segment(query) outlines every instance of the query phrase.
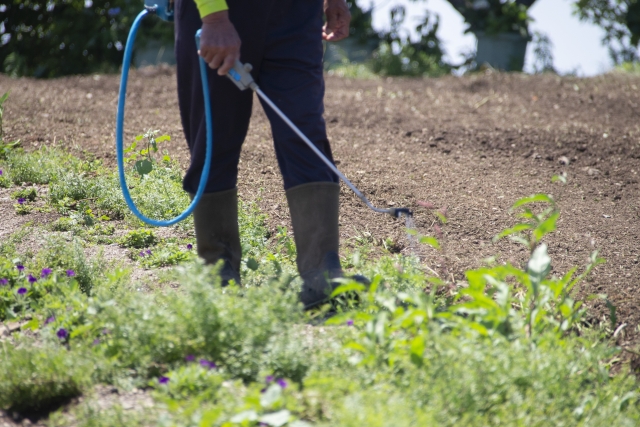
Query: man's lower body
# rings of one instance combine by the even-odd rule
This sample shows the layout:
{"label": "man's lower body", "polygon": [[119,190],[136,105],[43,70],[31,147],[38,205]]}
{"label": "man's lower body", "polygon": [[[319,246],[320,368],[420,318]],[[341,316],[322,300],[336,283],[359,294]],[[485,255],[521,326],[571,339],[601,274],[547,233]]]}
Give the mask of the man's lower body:
{"label": "man's lower body", "polygon": [[[322,0],[229,0],[229,15],[242,41],[241,62],[253,64],[252,75],[260,87],[328,158],[332,159],[323,116],[324,84],[322,62],[323,50],[321,38],[323,21]],[[270,108],[266,106],[265,111],[271,123],[276,155],[283,178],[291,215],[298,255],[297,265],[304,282],[300,299],[308,307],[323,301],[331,289],[330,279],[342,276],[338,254],[338,205],[339,189],[338,178]],[[253,95],[251,91],[240,91],[226,78],[209,69],[208,78],[211,92],[214,148],[212,165],[205,193],[194,213],[198,253],[208,264],[224,260],[222,279],[239,281],[241,251],[237,218],[237,174],[241,148],[247,132],[252,109]],[[183,127],[191,153],[191,165],[184,179],[184,189],[192,194],[196,192],[203,166],[206,147],[206,129],[201,81],[194,35],[202,24],[194,0],[176,0],[176,48],[179,104]]]}

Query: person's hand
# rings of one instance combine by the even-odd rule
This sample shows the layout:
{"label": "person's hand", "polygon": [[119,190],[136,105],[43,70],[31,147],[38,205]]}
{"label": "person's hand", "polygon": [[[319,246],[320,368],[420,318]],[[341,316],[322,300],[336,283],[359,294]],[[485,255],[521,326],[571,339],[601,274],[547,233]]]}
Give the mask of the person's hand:
{"label": "person's hand", "polygon": [[226,75],[240,57],[240,52],[241,40],[235,28],[228,18],[228,11],[221,11],[210,14],[202,18],[202,30],[200,40],[200,47],[199,54],[212,69],[218,69],[218,75],[222,76]]}
{"label": "person's hand", "polygon": [[324,0],[324,10],[327,20],[327,21],[323,28],[323,39],[331,42],[338,41],[347,38],[349,35],[349,27],[351,19],[351,15],[345,0]]}

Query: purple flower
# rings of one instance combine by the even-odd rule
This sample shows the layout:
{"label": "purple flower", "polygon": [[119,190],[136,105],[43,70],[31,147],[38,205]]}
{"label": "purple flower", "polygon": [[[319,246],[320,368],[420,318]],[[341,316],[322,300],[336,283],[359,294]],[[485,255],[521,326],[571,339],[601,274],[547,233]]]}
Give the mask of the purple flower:
{"label": "purple flower", "polygon": [[19,270],[17,271],[23,272],[25,268],[23,265],[19,264],[15,267]]}
{"label": "purple flower", "polygon": [[41,272],[41,277],[44,278],[48,277],[53,271],[54,270],[47,268],[43,268]]}
{"label": "purple flower", "polygon": [[168,383],[170,379],[169,378],[165,376],[161,376],[158,381],[159,381],[160,384],[166,384]]}
{"label": "purple flower", "polygon": [[0,176],[4,175],[3,174],[3,172],[1,169],[0,171]]}
{"label": "purple flower", "polygon": [[213,362],[209,361],[205,359],[200,359],[200,361],[199,362],[201,366],[210,369],[214,369],[218,366]]}
{"label": "purple flower", "polygon": [[107,12],[110,17],[113,17],[119,14],[121,11],[120,7],[117,7],[113,8],[109,8]]}
{"label": "purple flower", "polygon": [[347,320],[346,324],[348,325],[346,326],[352,326],[354,325],[354,321],[350,319],[351,320]]}
{"label": "purple flower", "polygon": [[191,354],[190,354],[186,356],[185,355],[185,359],[187,362],[191,362],[195,360],[195,356]]}
{"label": "purple flower", "polygon": [[187,244],[187,246],[186,246],[188,250],[192,250],[193,249],[193,245],[191,244]]}
{"label": "purple flower", "polygon": [[265,378],[266,383],[269,384],[274,381],[274,377],[275,376],[269,375]]}
{"label": "purple flower", "polygon": [[147,255],[152,255],[152,251],[151,250],[147,250],[145,251]]}
{"label": "purple flower", "polygon": [[3,278],[1,279],[0,280],[0,286],[4,286],[8,284],[8,279],[4,278]]}
{"label": "purple flower", "polygon": [[139,254],[139,256],[144,257],[145,255],[144,251],[141,251]]}
{"label": "purple flower", "polygon": [[74,277],[76,274],[74,270],[70,269],[66,271],[67,276],[70,277]]}
{"label": "purple flower", "polygon": [[63,328],[60,328],[57,332],[56,334],[58,338],[63,339],[67,338],[68,336],[69,335],[67,330]]}
{"label": "purple flower", "polygon": [[106,335],[110,334],[110,331],[108,329],[104,328],[102,331],[103,336],[104,335]]}
{"label": "purple flower", "polygon": [[18,198],[17,202],[21,205],[25,203],[25,199],[23,198]]}
{"label": "purple flower", "polygon": [[286,388],[288,384],[287,383],[284,379],[280,378],[276,381],[279,386],[284,389],[285,388]]}
{"label": "purple flower", "polygon": [[17,292],[19,295],[23,295],[27,293],[27,289],[23,287],[19,288]]}
{"label": "purple flower", "polygon": [[94,340],[92,344],[95,345],[93,346],[99,345],[101,341],[99,341],[101,340],[97,338],[95,339]]}
{"label": "purple flower", "polygon": [[32,275],[30,274],[29,273],[28,278],[29,283],[34,283],[38,280]]}
{"label": "purple flower", "polygon": [[51,323],[55,321],[55,317],[53,316],[50,317],[45,320],[45,325]]}

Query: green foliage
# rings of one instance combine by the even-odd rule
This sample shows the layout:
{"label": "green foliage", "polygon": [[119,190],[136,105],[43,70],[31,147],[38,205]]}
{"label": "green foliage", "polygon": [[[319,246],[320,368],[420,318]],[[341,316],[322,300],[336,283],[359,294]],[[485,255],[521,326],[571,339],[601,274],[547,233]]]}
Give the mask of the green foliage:
{"label": "green foliage", "polygon": [[472,32],[474,33],[483,32],[489,35],[493,35],[503,33],[518,33],[525,37],[529,36],[528,25],[532,20],[528,14],[528,8],[537,0],[448,0],[451,5],[461,14],[468,25],[466,32]]}
{"label": "green foliage", "polygon": [[574,12],[582,21],[589,22],[602,27],[605,33],[601,43],[608,47],[610,56],[615,64],[631,63],[640,60],[638,48],[640,44],[640,1],[636,0],[574,0]]}
{"label": "green foliage", "polygon": [[432,77],[439,76],[449,73],[452,69],[442,61],[444,52],[440,41],[436,35],[439,27],[439,17],[432,18],[431,14],[426,10],[424,19],[415,29],[420,36],[419,40],[415,42],[411,40],[408,34],[402,34],[400,29],[405,17],[405,9],[401,7],[394,7],[391,12],[391,31],[383,36],[383,42],[373,56],[371,63],[372,70],[378,74],[392,76],[427,76]]}
{"label": "green foliage", "polygon": [[3,124],[4,104],[7,100],[9,96],[9,92],[5,92],[0,98],[0,143],[3,143]]}
{"label": "green foliage", "polygon": [[[3,37],[4,46],[0,54],[0,71],[13,76],[29,76],[47,78],[65,75],[98,72],[113,72],[118,70],[123,58],[123,49],[132,23],[137,14],[142,10],[143,2],[124,0],[26,0],[10,0],[5,3],[6,9],[0,17],[5,33]],[[137,46],[144,46],[148,40],[161,40],[165,42],[171,42],[173,38],[173,30],[172,26],[153,18],[148,18],[143,21]]]}
{"label": "green foliage", "polygon": [[[156,160],[153,155],[159,151],[158,145],[166,141],[170,141],[170,136],[164,135],[157,137],[159,130],[149,130],[143,135],[138,135],[130,146],[124,150],[124,154],[130,154],[124,158],[124,163],[134,162],[134,170],[141,176],[149,174],[153,169]],[[165,164],[170,164],[171,160],[166,149],[161,160]],[[138,143],[147,143],[144,147],[138,149]],[[136,160],[141,156],[142,160]]]}
{"label": "green foliage", "polygon": [[137,255],[133,254],[133,259],[138,260],[144,268],[155,268],[177,265],[195,259],[195,254],[188,250],[184,250],[179,246],[173,243],[169,243],[158,246],[152,250],[141,251]]}
{"label": "green foliage", "polygon": [[[546,241],[558,224],[559,212],[552,198],[540,194],[518,200],[512,207],[521,217],[520,223],[497,236],[513,238],[530,249],[528,262],[520,267],[504,264],[466,271],[466,284],[454,286],[426,273],[420,260],[395,254],[368,261],[353,253],[347,264],[373,279],[370,287],[346,279],[335,295],[357,294],[358,298],[344,298],[331,307],[337,314],[326,322],[327,310],[304,313],[296,297],[300,281],[295,275],[295,244],[284,226],[269,236],[264,214],[252,203],[240,202],[243,286],[219,287],[218,267],[203,266],[181,238],[151,239],[151,231],[136,229],[122,239],[134,254],[154,243],[149,253],[132,257],[148,269],[181,262],[181,266],[163,273],[171,285],[152,289],[132,282],[127,271],[106,265],[99,257],[86,259],[83,246],[127,223],[109,223],[94,218],[104,212],[99,205],[110,187],[118,192],[116,176],[103,170],[84,176],[93,196],[76,207],[68,207],[71,216],[59,219],[52,227],[78,237],[70,241],[60,236],[49,239],[34,256],[19,253],[15,246],[35,230],[27,227],[1,243],[0,247],[0,321],[20,322],[21,328],[6,339],[0,351],[0,407],[26,411],[53,409],[65,399],[83,392],[83,402],[60,410],[47,421],[50,425],[133,426],[141,425],[218,426],[382,426],[591,425],[632,426],[640,423],[639,381],[622,366],[614,372],[609,369],[618,358],[618,349],[602,341],[603,333],[583,326],[585,308],[575,297],[577,286],[600,261],[595,252],[586,267],[560,275],[552,271]],[[183,203],[189,203],[180,187],[179,169],[172,164],[158,167],[142,177],[130,171],[137,197],[149,196],[146,207],[155,210],[164,186]],[[108,383],[125,392],[135,386],[155,402],[151,408],[125,410],[117,405],[107,409],[88,389],[91,383]],[[85,208],[96,211],[90,226],[78,216]],[[414,233],[416,240],[438,248],[438,240]],[[72,171],[62,168],[49,186],[57,185]],[[366,254],[369,240],[359,241],[360,251]],[[18,260],[24,260],[25,270],[17,270]],[[615,307],[607,301],[614,323]],[[66,189],[59,200],[71,199]],[[74,170],[86,172],[88,165]]]}
{"label": "green foliage", "polygon": [[0,356],[2,360],[0,367],[0,409],[24,414],[45,413],[78,396],[91,384],[91,371],[92,367],[88,359],[81,357],[57,345],[49,345],[44,347],[31,345],[15,348],[5,342],[0,349]]}
{"label": "green foliage", "polygon": [[26,152],[14,149],[9,152],[5,161],[5,165],[10,169],[10,176],[14,183],[18,185],[23,183],[42,184],[47,184],[58,179],[63,170],[77,171],[80,167],[81,161],[74,157],[55,148],[43,147],[32,152]]}
{"label": "green foliage", "polygon": [[37,192],[35,188],[31,187],[29,188],[24,188],[17,191],[11,193],[11,198],[15,199],[19,199],[22,198],[29,201],[34,202],[37,196]]}
{"label": "green foliage", "polygon": [[82,291],[87,294],[91,293],[92,289],[100,279],[107,266],[102,263],[99,259],[89,260],[86,258],[82,244],[80,240],[76,239],[71,240],[70,242],[59,236],[47,237],[42,250],[38,255],[36,261],[36,266],[40,268],[47,268],[58,269],[61,271],[73,270],[75,274],[74,276]]}
{"label": "green foliage", "polygon": [[142,229],[134,230],[129,232],[121,238],[119,243],[121,247],[134,248],[146,248],[155,245],[158,241],[152,230]]}
{"label": "green foliage", "polygon": [[75,202],[95,196],[92,182],[86,177],[84,173],[78,173],[73,172],[69,173],[64,173],[57,177],[56,181],[51,183],[49,197],[51,202],[64,210],[69,207],[76,207]]}

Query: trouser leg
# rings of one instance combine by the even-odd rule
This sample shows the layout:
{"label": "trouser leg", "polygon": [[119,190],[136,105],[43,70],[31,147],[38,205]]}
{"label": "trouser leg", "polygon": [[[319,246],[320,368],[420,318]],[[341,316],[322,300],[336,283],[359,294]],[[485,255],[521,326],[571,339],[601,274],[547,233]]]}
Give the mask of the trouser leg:
{"label": "trouser leg", "polygon": [[[175,39],[175,47],[177,63],[177,80],[180,114],[185,135],[191,154],[191,163],[183,182],[184,190],[194,194],[198,187],[206,153],[206,123],[199,61],[195,41],[195,33],[201,26],[201,20],[194,0],[176,0]],[[251,91],[241,91],[225,77],[219,76],[216,71],[207,67],[207,75],[210,93],[213,127],[213,158],[205,193],[225,191],[236,187],[238,166],[242,144],[246,136],[251,115],[253,95]],[[229,0],[230,18],[242,40],[241,61],[259,64],[262,58],[269,0],[258,2],[250,0]],[[250,7],[254,9],[251,13],[242,13]],[[258,67],[254,72],[257,77]]]}
{"label": "trouser leg", "polygon": [[[280,0],[278,8],[274,8],[269,20],[263,58],[258,76],[258,83],[264,92],[332,162],[331,149],[327,138],[325,122],[323,116],[324,107],[323,102],[324,97],[322,29],[323,23],[322,0]],[[271,124],[277,158],[283,177],[285,189],[312,182],[338,182],[338,178],[298,136],[267,106],[263,102],[263,106]]]}
{"label": "trouser leg", "polygon": [[[297,252],[297,266],[304,283],[299,297],[307,309],[325,301],[336,283],[331,280],[343,276],[338,253],[339,245],[339,189],[338,178],[318,156],[267,106],[262,103],[271,124],[277,158],[282,174],[291,216]],[[324,85],[322,60],[323,50],[321,39],[323,21],[322,0],[280,0],[280,7],[270,18],[263,60],[261,64],[258,83],[267,96],[287,115],[329,160],[333,161],[323,116]]]}
{"label": "trouser leg", "polygon": [[[248,128],[252,105],[252,93],[248,91],[240,92],[227,78],[218,76],[217,72],[207,67],[207,78],[209,83],[213,126],[213,158],[205,193],[193,213],[198,254],[208,264],[214,264],[221,260],[225,262],[220,273],[224,284],[232,279],[240,283],[241,244],[239,238],[236,183],[237,179],[237,169],[241,148]],[[195,33],[201,26],[201,19],[193,0],[177,0],[175,29],[179,107],[184,131],[191,154],[191,163],[183,182],[184,189],[193,195],[197,191],[203,167],[206,150],[206,123],[199,61],[195,41]],[[267,15],[263,14],[241,14],[252,0],[230,0],[231,6],[230,17],[240,35],[243,42],[241,54],[244,61],[260,63],[264,38],[259,35],[265,31]],[[269,3],[265,0],[255,5],[258,12]]]}

